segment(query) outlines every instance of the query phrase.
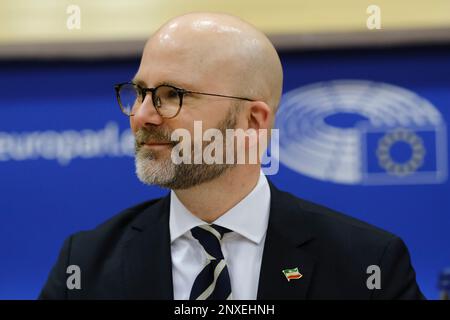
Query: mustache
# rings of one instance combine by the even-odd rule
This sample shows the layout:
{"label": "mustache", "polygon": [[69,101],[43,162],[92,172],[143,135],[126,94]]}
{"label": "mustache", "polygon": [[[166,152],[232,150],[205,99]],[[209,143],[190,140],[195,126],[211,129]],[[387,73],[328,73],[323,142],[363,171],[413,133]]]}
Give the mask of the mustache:
{"label": "mustache", "polygon": [[136,147],[140,146],[149,141],[150,139],[152,142],[159,143],[168,143],[173,145],[177,142],[171,141],[171,132],[167,130],[161,129],[160,128],[156,129],[149,130],[147,129],[141,128],[136,131],[135,136]]}

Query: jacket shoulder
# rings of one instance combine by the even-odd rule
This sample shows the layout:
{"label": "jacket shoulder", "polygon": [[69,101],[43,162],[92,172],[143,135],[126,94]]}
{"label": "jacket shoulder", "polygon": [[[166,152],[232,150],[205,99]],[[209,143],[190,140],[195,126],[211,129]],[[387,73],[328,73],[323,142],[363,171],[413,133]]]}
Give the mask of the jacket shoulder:
{"label": "jacket shoulder", "polygon": [[[65,240],[58,257],[39,296],[39,299],[59,299],[97,297],[114,298],[122,298],[122,291],[117,282],[113,281],[121,271],[121,252],[133,227],[141,225],[159,216],[165,212],[159,206],[164,198],[153,199],[126,209],[89,231],[81,231],[71,235]],[[68,290],[66,285],[67,269],[71,264],[79,267],[83,275],[83,283],[89,283],[91,290]]]}
{"label": "jacket shoulder", "polygon": [[284,191],[276,191],[281,193],[277,197],[284,205],[289,207],[290,214],[295,216],[308,226],[309,231],[325,243],[330,244],[331,247],[338,245],[340,249],[360,247],[362,251],[365,248],[371,248],[379,250],[383,250],[391,241],[400,239],[396,235],[379,227],[373,225],[338,211],[316,203],[303,199]]}
{"label": "jacket shoulder", "polygon": [[87,243],[91,246],[96,243],[106,240],[110,246],[118,242],[118,241],[127,240],[123,238],[127,236],[127,230],[135,225],[138,225],[144,221],[152,219],[154,215],[159,214],[158,210],[151,210],[165,198],[158,198],[146,201],[125,209],[116,214],[112,217],[90,230],[79,231],[71,236],[72,244],[77,243],[82,244]]}
{"label": "jacket shoulder", "polygon": [[365,229],[370,232],[374,232],[389,237],[395,236],[393,234],[373,225],[338,211],[317,203],[307,200],[303,199],[292,194],[288,192],[277,190],[282,194],[283,200],[291,203],[296,205],[301,211],[309,215],[313,215],[315,219],[317,219],[326,224],[333,224],[347,227]]}

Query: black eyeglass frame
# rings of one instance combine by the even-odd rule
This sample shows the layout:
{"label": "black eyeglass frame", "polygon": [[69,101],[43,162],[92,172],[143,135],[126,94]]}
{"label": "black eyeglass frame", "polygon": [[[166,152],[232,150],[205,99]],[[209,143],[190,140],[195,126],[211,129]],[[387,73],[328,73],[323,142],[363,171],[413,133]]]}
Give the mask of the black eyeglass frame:
{"label": "black eyeglass frame", "polygon": [[[132,82],[125,82],[123,83],[115,84],[114,87],[116,92],[116,96],[121,110],[124,114],[130,117],[135,115],[133,114],[128,114],[124,109],[121,102],[120,95],[120,89],[125,85],[132,85],[137,88],[142,96],[141,104],[145,99],[147,92],[151,92],[152,102],[155,109],[159,115],[163,118],[170,119],[176,117],[179,113],[183,104],[183,99],[185,94],[195,94],[211,96],[242,100],[249,101],[257,101],[249,98],[242,97],[219,94],[212,93],[208,93],[193,91],[188,90],[176,87],[172,85],[162,84],[152,88],[146,88]],[[177,111],[175,115],[170,117],[164,116],[162,115],[156,106],[157,104],[156,97],[154,93],[161,87],[169,87],[175,90],[178,94],[180,103]]]}

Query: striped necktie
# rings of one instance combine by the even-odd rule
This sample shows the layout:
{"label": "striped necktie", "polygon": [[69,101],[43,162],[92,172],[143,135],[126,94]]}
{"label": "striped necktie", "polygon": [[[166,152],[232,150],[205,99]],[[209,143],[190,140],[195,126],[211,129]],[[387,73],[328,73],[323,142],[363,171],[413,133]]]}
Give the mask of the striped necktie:
{"label": "striped necktie", "polygon": [[221,300],[232,299],[230,279],[228,271],[221,248],[221,241],[224,234],[232,231],[223,227],[215,225],[202,225],[191,229],[191,232],[194,238],[197,239],[203,248],[208,260],[207,264],[198,275],[195,280],[190,295],[190,300]]}

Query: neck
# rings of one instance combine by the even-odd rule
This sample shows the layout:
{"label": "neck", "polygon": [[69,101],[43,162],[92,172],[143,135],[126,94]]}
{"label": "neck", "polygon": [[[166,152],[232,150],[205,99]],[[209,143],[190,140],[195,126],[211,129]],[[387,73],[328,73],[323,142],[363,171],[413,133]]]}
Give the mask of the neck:
{"label": "neck", "polygon": [[212,223],[238,203],[250,193],[256,185],[258,181],[260,173],[260,169],[259,165],[238,165],[227,170],[220,176],[211,181],[187,189],[179,190],[173,190],[184,206],[193,214],[202,220],[208,223]]}

